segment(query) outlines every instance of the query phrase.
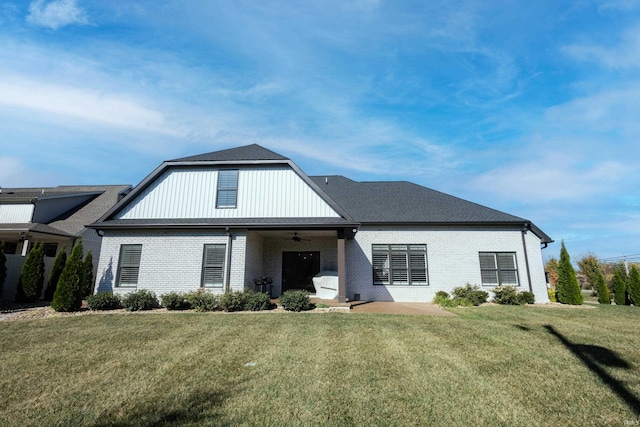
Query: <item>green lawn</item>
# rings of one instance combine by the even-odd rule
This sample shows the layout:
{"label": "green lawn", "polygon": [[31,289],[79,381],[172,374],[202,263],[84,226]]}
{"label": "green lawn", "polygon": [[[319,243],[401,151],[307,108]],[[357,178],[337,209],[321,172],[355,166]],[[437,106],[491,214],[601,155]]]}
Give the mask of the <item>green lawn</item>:
{"label": "green lawn", "polygon": [[466,426],[473,425],[534,426],[637,425],[640,419],[640,307],[605,307],[577,309],[487,306],[455,310],[459,317],[440,317],[326,313],[280,313],[246,314],[202,313],[107,314],[0,322],[0,426],[105,425],[413,425]]}

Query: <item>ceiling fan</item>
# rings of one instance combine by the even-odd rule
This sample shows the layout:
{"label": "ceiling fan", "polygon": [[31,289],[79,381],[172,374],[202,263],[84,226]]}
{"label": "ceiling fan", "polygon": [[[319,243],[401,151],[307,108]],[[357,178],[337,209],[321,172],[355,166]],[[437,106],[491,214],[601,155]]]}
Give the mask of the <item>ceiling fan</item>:
{"label": "ceiling fan", "polygon": [[292,238],[291,239],[296,242],[307,241],[312,241],[309,239],[303,238],[299,236],[297,232],[294,232],[294,234]]}

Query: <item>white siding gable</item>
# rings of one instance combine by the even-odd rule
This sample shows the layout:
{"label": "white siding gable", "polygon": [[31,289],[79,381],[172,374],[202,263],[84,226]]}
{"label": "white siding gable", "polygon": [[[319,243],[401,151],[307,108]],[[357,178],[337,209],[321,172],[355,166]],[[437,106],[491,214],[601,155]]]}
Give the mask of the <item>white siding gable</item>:
{"label": "white siding gable", "polygon": [[117,215],[117,219],[158,219],[181,218],[253,218],[276,217],[339,217],[338,213],[321,198],[294,170],[288,167],[273,167],[239,168],[237,207],[216,209],[217,169],[192,167],[168,170]]}
{"label": "white siding gable", "polygon": [[34,209],[34,204],[8,204],[6,205],[0,205],[0,223],[28,223],[32,222],[32,217]]}

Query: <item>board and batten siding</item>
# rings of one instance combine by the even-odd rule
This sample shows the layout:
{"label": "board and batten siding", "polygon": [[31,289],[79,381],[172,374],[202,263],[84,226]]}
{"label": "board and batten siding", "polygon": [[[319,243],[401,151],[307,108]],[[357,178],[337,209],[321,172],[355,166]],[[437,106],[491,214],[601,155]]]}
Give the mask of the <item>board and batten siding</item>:
{"label": "board and batten siding", "polygon": [[237,208],[216,208],[217,170],[213,168],[192,168],[168,170],[126,207],[116,218],[121,219],[158,219],[181,218],[241,218],[280,217],[339,217],[338,213],[321,198],[303,179],[290,168],[286,167],[252,168],[239,168]]}
{"label": "board and batten siding", "polygon": [[8,204],[6,205],[0,205],[0,223],[9,223],[13,224],[22,223],[28,223],[32,222],[32,218],[34,209],[34,204]]}

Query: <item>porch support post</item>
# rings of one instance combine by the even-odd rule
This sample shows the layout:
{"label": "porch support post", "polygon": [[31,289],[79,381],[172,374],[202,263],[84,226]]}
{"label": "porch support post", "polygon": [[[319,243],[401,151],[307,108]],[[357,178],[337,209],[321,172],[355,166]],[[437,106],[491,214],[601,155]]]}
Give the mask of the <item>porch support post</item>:
{"label": "porch support post", "polygon": [[347,303],[346,290],[346,268],[345,245],[345,234],[343,230],[338,230],[337,251],[338,279],[338,294],[337,298],[339,303]]}

